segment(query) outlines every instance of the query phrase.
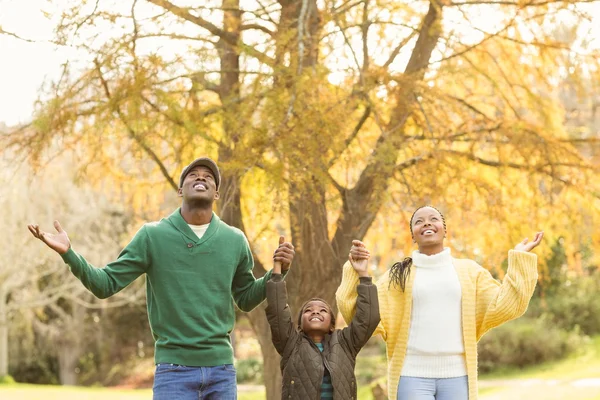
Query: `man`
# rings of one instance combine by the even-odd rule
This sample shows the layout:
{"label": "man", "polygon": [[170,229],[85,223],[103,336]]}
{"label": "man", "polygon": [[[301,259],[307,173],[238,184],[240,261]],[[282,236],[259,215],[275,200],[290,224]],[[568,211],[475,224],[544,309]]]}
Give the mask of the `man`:
{"label": "man", "polygon": [[[224,223],[212,210],[213,203],[219,198],[220,172],[215,162],[203,156],[195,160],[181,172],[178,194],[182,199],[182,206],[162,221],[144,224],[115,260],[102,268],[95,268],[71,248],[70,240],[58,221],[53,222],[58,233],[54,234],[40,231],[39,225],[27,225],[31,233],[60,255],[76,277],[97,297],[106,298],[120,291],[142,274],[146,274],[148,316],[155,343],[156,370],[153,391],[155,400],[171,400],[204,399],[225,400],[236,399],[236,377],[229,334],[233,328],[235,315],[232,297],[241,310],[250,311],[262,302],[266,295],[265,286],[271,275],[271,271],[258,281],[252,274],[253,259],[247,240],[241,231]],[[290,243],[281,243],[275,252],[273,259],[282,263],[282,270],[287,272],[293,259],[294,249]]]}

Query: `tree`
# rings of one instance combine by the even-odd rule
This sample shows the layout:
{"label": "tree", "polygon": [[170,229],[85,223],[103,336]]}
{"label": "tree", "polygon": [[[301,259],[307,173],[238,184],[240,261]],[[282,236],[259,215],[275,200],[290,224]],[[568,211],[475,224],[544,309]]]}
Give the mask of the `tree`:
{"label": "tree", "polygon": [[92,308],[113,307],[138,301],[144,295],[138,286],[126,291],[111,302],[101,305],[86,297],[85,288],[75,279],[57,255],[40,249],[40,244],[27,234],[26,226],[33,221],[48,222],[60,217],[73,231],[73,237],[82,243],[81,247],[92,260],[105,262],[116,256],[122,244],[119,240],[128,227],[126,213],[112,204],[103,196],[87,187],[75,185],[70,178],[67,163],[55,164],[52,169],[44,171],[28,182],[24,177],[31,174],[30,170],[15,163],[7,154],[3,154],[0,196],[0,207],[3,211],[2,224],[6,242],[0,250],[0,259],[4,260],[0,273],[0,376],[8,375],[9,333],[9,315],[27,309],[36,309],[35,317],[30,322],[52,342],[52,348],[58,360],[60,381],[64,384],[77,384],[75,370],[82,353],[85,325],[83,320]]}
{"label": "tree", "polygon": [[[457,1],[399,2],[287,0],[241,4],[239,0],[210,1],[190,6],[187,1],[134,0],[119,4],[75,4],[66,12],[57,30],[57,42],[80,48],[89,59],[77,68],[66,65],[63,78],[51,86],[52,100],[41,104],[32,128],[9,135],[8,142],[31,153],[30,160],[38,164],[50,143],[77,150],[87,177],[99,179],[106,176],[131,183],[132,201],[138,207],[147,193],[177,189],[177,176],[183,165],[201,152],[217,158],[224,172],[218,212],[226,222],[245,230],[257,255],[256,274],[266,269],[260,260],[266,246],[257,240],[281,230],[289,232],[296,249],[295,269],[288,278],[291,308],[296,310],[303,300],[317,294],[332,303],[352,238],[362,239],[373,225],[397,237],[396,247],[410,248],[410,233],[399,227],[415,204],[432,201],[451,211],[450,220],[467,229],[462,235],[451,233],[451,245],[464,254],[483,253],[495,262],[532,224],[547,223],[546,231],[559,232],[565,225],[549,219],[548,206],[557,220],[578,220],[573,210],[598,207],[597,169],[572,143],[581,140],[563,126],[563,110],[555,95],[563,66],[575,60],[589,69],[597,68],[597,52],[586,47],[584,33],[586,5],[570,1],[519,2]],[[249,314],[265,355],[265,376],[278,376],[278,359],[270,340],[264,314],[260,309]],[[571,22],[573,36],[568,44],[554,37],[551,27],[562,21]],[[279,380],[266,381],[268,398],[277,398]],[[390,243],[377,241],[378,251],[390,250]],[[157,208],[162,198],[151,198]]]}

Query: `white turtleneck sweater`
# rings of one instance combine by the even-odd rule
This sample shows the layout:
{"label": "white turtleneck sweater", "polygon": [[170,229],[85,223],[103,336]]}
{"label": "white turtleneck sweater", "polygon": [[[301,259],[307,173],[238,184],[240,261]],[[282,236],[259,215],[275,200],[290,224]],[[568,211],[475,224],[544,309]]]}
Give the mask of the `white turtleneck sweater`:
{"label": "white turtleneck sweater", "polygon": [[413,264],[410,271],[415,274],[412,297],[413,298],[409,336],[406,356],[402,370],[401,375],[406,376],[425,378],[451,378],[467,375],[462,327],[461,301],[462,295],[460,283],[452,259],[449,247],[440,253],[430,256],[422,254],[418,251],[414,251],[412,255]]}

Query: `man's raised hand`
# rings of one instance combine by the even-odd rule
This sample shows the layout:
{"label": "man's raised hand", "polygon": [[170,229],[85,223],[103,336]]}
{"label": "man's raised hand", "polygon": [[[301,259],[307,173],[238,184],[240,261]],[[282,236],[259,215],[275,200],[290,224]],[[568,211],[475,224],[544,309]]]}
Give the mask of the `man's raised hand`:
{"label": "man's raised hand", "polygon": [[367,249],[363,242],[357,240],[353,240],[349,255],[349,260],[354,269],[360,277],[366,277],[370,276],[368,272],[368,261],[370,257],[370,253]]}
{"label": "man's raised hand", "polygon": [[274,262],[274,266],[273,273],[281,273],[287,271],[290,267],[293,260],[295,254],[294,247],[291,243],[285,242],[285,238],[282,236],[280,236],[279,241],[279,247],[275,251],[273,257]]}
{"label": "man's raised hand", "polygon": [[28,225],[29,230],[33,236],[42,241],[49,247],[61,255],[67,252],[71,246],[70,241],[66,232],[62,228],[58,221],[54,221],[54,226],[57,232],[54,234],[46,232],[40,230],[39,225],[33,224]]}

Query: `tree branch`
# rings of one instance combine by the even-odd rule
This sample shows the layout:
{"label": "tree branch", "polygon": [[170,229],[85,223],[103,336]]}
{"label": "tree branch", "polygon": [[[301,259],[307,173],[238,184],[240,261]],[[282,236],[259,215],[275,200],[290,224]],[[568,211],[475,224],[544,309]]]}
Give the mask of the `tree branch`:
{"label": "tree branch", "polygon": [[[371,107],[369,104],[365,110],[363,114],[355,127],[352,132],[344,142],[344,149],[346,149],[355,138],[358,134],[360,130],[369,117],[371,113]],[[332,157],[328,164],[328,170],[334,164],[341,154],[342,154],[343,150]]]}
{"label": "tree branch", "polygon": [[237,40],[237,36],[218,27],[212,23],[198,16],[193,15],[187,10],[177,6],[166,0],[147,0],[147,1],[160,7],[183,19],[193,23],[207,30],[211,33],[232,46],[238,46],[248,54],[254,57],[260,61],[270,66],[275,65],[275,60],[263,53],[250,46],[238,43]]}
{"label": "tree branch", "polygon": [[[115,101],[113,104],[113,109],[117,114],[120,120],[124,125],[129,133],[130,137],[147,153],[156,164],[167,181],[174,190],[178,190],[178,185],[171,176],[158,156],[144,141],[130,125],[121,110],[119,105]],[[104,78],[99,61],[96,58],[94,61],[98,74],[100,80],[106,96],[109,101],[114,101],[111,94],[107,81]]]}
{"label": "tree branch", "polygon": [[[514,1],[490,0],[478,0],[474,1],[453,1],[448,4],[448,6],[475,5],[495,5],[512,6],[521,8],[536,7],[541,7],[546,6],[550,4],[563,3],[568,3],[567,1],[561,0],[535,1],[526,2]],[[577,4],[578,3],[594,3],[600,0],[578,0]]]}

